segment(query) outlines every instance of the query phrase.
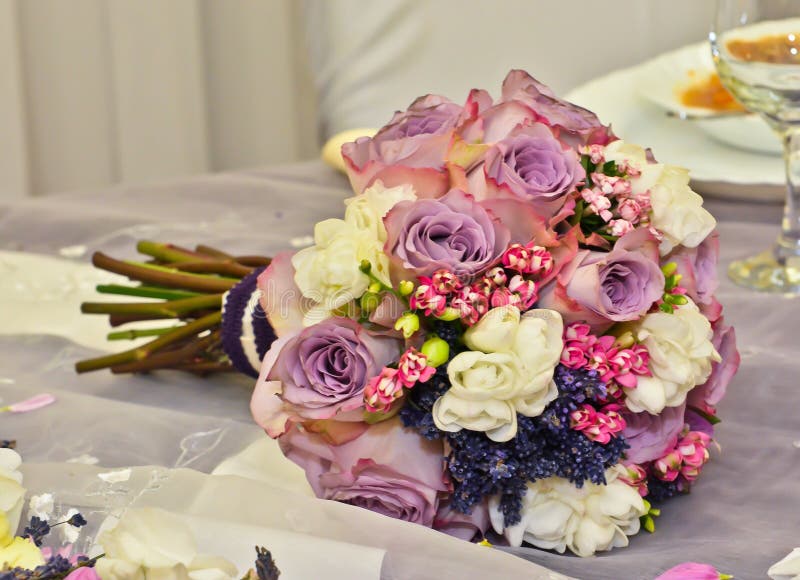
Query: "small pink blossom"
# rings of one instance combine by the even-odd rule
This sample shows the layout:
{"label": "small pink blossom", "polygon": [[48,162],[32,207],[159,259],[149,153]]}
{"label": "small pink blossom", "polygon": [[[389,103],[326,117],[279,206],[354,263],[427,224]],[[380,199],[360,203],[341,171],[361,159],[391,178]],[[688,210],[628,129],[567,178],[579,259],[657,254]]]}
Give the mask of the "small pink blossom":
{"label": "small pink blossom", "polygon": [[647,472],[642,466],[635,464],[623,465],[625,472],[618,477],[622,482],[632,487],[636,488],[640,495],[640,496],[644,497],[648,494],[647,477]]}
{"label": "small pink blossom", "polygon": [[370,412],[374,413],[379,412],[387,412],[390,408],[394,401],[400,397],[403,391],[403,386],[398,377],[399,370],[384,367],[379,375],[369,380],[364,390],[364,398],[366,409]]}
{"label": "small pink blossom", "polygon": [[459,311],[462,321],[469,326],[476,324],[481,317],[489,310],[489,300],[487,295],[480,291],[478,285],[464,287],[458,291],[456,296],[451,302],[451,306]]}
{"label": "small pink blossom", "polygon": [[510,246],[503,254],[501,259],[504,266],[509,269],[523,273],[527,272],[530,265],[531,258],[530,251],[524,246],[518,243],[510,244]]}
{"label": "small pink blossom", "polygon": [[456,275],[446,270],[437,270],[432,276],[429,283],[439,294],[450,294],[462,288],[463,284]]}
{"label": "small pink blossom", "polygon": [[498,266],[487,271],[482,280],[482,286],[489,292],[490,292],[497,288],[504,286],[507,282],[507,276],[503,268]]}
{"label": "small pink blossom", "polygon": [[702,467],[709,459],[709,453],[707,448],[711,440],[710,436],[705,433],[697,431],[691,431],[679,441],[676,449],[680,453],[683,463],[681,470],[681,475],[689,481],[696,479],[700,472]]}
{"label": "small pink blossom", "polygon": [[631,222],[624,219],[612,219],[609,221],[610,231],[611,235],[621,237],[635,228]]}
{"label": "small pink blossom", "polygon": [[686,562],[671,568],[654,579],[657,580],[720,580],[723,578],[731,578],[730,576],[720,574],[712,565],[693,562]]}
{"label": "small pink blossom", "polygon": [[631,182],[618,176],[610,176],[600,173],[592,173],[591,176],[592,180],[604,195],[626,195],[631,193]]}
{"label": "small pink blossom", "polygon": [[564,347],[561,356],[561,364],[569,368],[574,369],[581,368],[585,366],[587,362],[584,349],[573,344],[569,344]]}
{"label": "small pink blossom", "polygon": [[599,165],[605,163],[604,150],[604,146],[597,144],[593,144],[581,148],[580,151],[582,155],[588,155],[592,163]]}
{"label": "small pink blossom", "polygon": [[596,411],[592,406],[585,404],[571,414],[571,427],[576,430],[580,431],[589,439],[603,444],[607,444],[615,434],[621,432],[625,427],[625,421],[615,409],[604,410],[601,412]]}
{"label": "small pink blossom", "polygon": [[623,200],[618,206],[617,210],[622,219],[626,220],[634,224],[638,222],[644,211],[643,207],[641,205],[636,199],[629,198]]}
{"label": "small pink blossom", "polygon": [[427,382],[435,373],[435,369],[427,364],[427,359],[426,355],[411,347],[403,354],[398,362],[398,368],[397,379],[404,387],[409,388],[413,387],[417,382]]}
{"label": "small pink blossom", "polygon": [[675,481],[681,472],[682,457],[678,450],[676,449],[654,462],[652,468],[654,473],[659,479],[670,482]]}
{"label": "small pink blossom", "polygon": [[591,334],[591,328],[588,324],[577,322],[578,323],[573,323],[566,326],[564,332],[564,339],[570,341],[587,342]]}
{"label": "small pink blossom", "polygon": [[551,252],[541,246],[533,245],[531,242],[527,247],[531,252],[532,257],[528,272],[528,273],[546,276],[552,271],[554,264],[553,258]]}
{"label": "small pink blossom", "polygon": [[429,315],[439,316],[443,314],[447,306],[447,300],[445,296],[437,292],[434,287],[428,284],[420,284],[411,296],[409,302],[410,308],[416,310],[424,310],[425,315]]}
{"label": "small pink blossom", "polygon": [[490,304],[492,308],[507,306],[512,306],[521,307],[521,300],[519,296],[511,291],[508,287],[500,287],[493,291],[490,298]]}
{"label": "small pink blossom", "polygon": [[531,308],[538,299],[538,291],[536,283],[534,281],[525,279],[520,275],[514,275],[508,283],[508,289],[520,298],[520,305],[523,310],[527,310]]}

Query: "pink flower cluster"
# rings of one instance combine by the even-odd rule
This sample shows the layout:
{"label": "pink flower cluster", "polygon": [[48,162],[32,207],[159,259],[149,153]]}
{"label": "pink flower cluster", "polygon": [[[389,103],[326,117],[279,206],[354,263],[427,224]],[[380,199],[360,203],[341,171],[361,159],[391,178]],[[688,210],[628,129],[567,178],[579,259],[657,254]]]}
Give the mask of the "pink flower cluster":
{"label": "pink flower cluster", "polygon": [[610,335],[598,336],[592,334],[589,325],[582,323],[574,323],[565,327],[564,336],[564,347],[561,357],[561,363],[572,369],[582,368],[598,371],[601,380],[608,384],[612,381],[621,386],[628,388],[636,388],[638,376],[650,376],[651,372],[648,366],[649,356],[647,348],[640,344],[634,344],[628,348],[617,346],[615,337]]}
{"label": "pink flower cluster", "polygon": [[635,487],[641,496],[644,497],[648,495],[647,472],[645,468],[636,464],[622,464],[625,470],[624,474],[620,475],[619,479],[631,487]]}
{"label": "pink flower cluster", "polygon": [[464,283],[454,274],[445,270],[437,270],[431,277],[419,276],[420,283],[414,291],[409,300],[410,309],[422,310],[425,315],[440,317],[444,315],[448,307],[453,308],[465,324],[473,326],[491,308],[512,305],[524,311],[529,309],[539,300],[537,280],[551,273],[553,268],[553,257],[546,248],[530,243],[526,245],[515,243],[510,245],[501,257],[502,266],[495,266],[484,273],[475,283],[469,284]]}
{"label": "pink flower cluster", "polygon": [[712,438],[708,434],[698,431],[688,431],[678,442],[675,448],[664,456],[653,463],[652,470],[656,477],[665,481],[674,481],[680,474],[688,481],[694,481],[700,473],[702,467],[709,458],[708,446]]}
{"label": "pink flower cluster", "polygon": [[[640,175],[639,169],[627,163],[621,163],[616,165],[617,171],[620,175],[608,175],[594,171],[590,175],[592,186],[586,187],[580,191],[581,198],[586,202],[591,213],[599,215],[608,225],[607,230],[609,234],[619,237],[635,229],[637,225],[647,225],[648,217],[651,207],[649,192],[633,194],[630,178]],[[601,167],[605,162],[603,148],[597,145],[592,145],[585,148],[583,152],[588,155],[592,163]]]}
{"label": "pink flower cluster", "polygon": [[618,412],[621,406],[613,404],[606,406],[599,411],[586,403],[582,407],[572,412],[570,416],[572,429],[580,431],[589,439],[606,445],[612,437],[626,428],[626,423],[623,417]]}
{"label": "pink flower cluster", "polygon": [[393,403],[402,396],[404,388],[410,389],[418,382],[427,382],[435,372],[435,368],[428,365],[426,356],[412,347],[407,350],[399,359],[397,368],[384,367],[379,375],[369,380],[364,390],[365,408],[372,413],[385,413],[389,411]]}

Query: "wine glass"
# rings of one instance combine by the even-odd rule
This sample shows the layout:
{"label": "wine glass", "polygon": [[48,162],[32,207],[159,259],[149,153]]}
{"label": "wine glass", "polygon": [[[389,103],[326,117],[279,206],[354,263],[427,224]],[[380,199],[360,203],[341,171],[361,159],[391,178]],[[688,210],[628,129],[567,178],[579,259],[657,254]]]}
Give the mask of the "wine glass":
{"label": "wine glass", "polygon": [[781,231],[773,248],[755,256],[734,262],[729,267],[728,274],[734,282],[754,289],[800,295],[800,0],[717,0],[716,15],[710,38],[714,61],[723,84],[747,109],[762,116],[783,140],[787,188]]}

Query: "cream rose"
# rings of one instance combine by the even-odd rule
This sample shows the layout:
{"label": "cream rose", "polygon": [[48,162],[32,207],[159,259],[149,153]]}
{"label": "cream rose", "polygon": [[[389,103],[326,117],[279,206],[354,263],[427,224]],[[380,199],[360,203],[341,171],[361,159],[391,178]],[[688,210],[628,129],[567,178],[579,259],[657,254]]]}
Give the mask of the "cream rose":
{"label": "cream rose", "polygon": [[636,534],[640,526],[639,517],[646,513],[644,502],[636,489],[618,480],[618,472],[613,468],[606,471],[607,485],[597,485],[587,481],[581,489],[561,477],[552,477],[528,483],[523,502],[520,522],[510,527],[504,526],[504,515],[499,508],[499,500],[497,496],[490,498],[489,506],[491,522],[497,532],[503,534],[512,546],[520,546],[523,541],[543,549],[552,549],[562,553],[567,549],[582,557],[590,556],[597,552],[628,545],[628,536]]}
{"label": "cream rose", "polygon": [[558,363],[562,346],[563,323],[559,313],[549,310],[533,310],[521,315],[517,307],[506,306],[493,309],[480,321],[465,333],[465,343],[471,350],[456,355],[447,366],[451,387],[434,405],[432,412],[435,424],[441,431],[456,432],[463,429],[485,432],[490,439],[500,442],[508,441],[517,434],[517,412],[530,417],[540,415],[547,404],[557,396],[557,389],[552,380],[553,372]]}
{"label": "cream rose", "polygon": [[649,192],[652,207],[651,224],[664,235],[660,247],[660,255],[666,255],[676,246],[697,247],[714,229],[716,222],[712,215],[702,207],[702,197],[689,188],[689,172],[684,168],[656,163],[647,163],[645,150],[636,145],[617,140],[605,147],[605,159],[619,163],[625,162],[639,169],[642,173],[631,180],[632,192],[638,194]]}
{"label": "cream rose", "polygon": [[411,185],[406,184],[386,189],[380,179],[361,194],[345,200],[346,208],[345,221],[356,228],[370,233],[382,243],[386,241],[387,237],[383,221],[384,216],[390,211],[395,204],[401,201],[411,201],[417,198]]}
{"label": "cream rose", "polygon": [[19,468],[22,462],[20,455],[12,449],[0,448],[0,509],[4,514],[7,520],[10,533],[13,537],[18,527],[24,503],[26,490],[22,485],[23,478]]}
{"label": "cream rose", "polygon": [[196,542],[188,525],[175,515],[158,508],[129,509],[114,528],[101,534],[98,540],[106,556],[96,563],[96,569],[102,580],[143,580],[150,577],[164,580],[230,580],[237,577],[236,567],[225,559],[198,555]]}
{"label": "cream rose", "polygon": [[650,359],[649,367],[653,377],[639,377],[636,388],[624,389],[627,396],[626,404],[632,412],[648,411],[652,414],[658,414],[666,407],[674,407],[683,403],[689,390],[707,380],[711,372],[712,362],[720,362],[721,358],[711,342],[713,332],[707,318],[700,313],[696,305],[690,299],[687,304],[676,309],[673,314],[660,312],[648,314],[634,328],[635,337],[648,348]]}

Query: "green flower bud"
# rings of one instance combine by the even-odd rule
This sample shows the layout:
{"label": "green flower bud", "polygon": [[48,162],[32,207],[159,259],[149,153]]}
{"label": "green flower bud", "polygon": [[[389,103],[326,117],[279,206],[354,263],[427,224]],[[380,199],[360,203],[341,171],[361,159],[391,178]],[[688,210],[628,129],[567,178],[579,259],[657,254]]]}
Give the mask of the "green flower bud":
{"label": "green flower bud", "polygon": [[677,270],[678,266],[676,262],[670,262],[666,264],[661,268],[665,276],[672,276]]}
{"label": "green flower bud", "polygon": [[375,294],[380,293],[383,288],[383,285],[379,282],[376,281],[371,284],[368,288],[368,292],[375,293]]}
{"label": "green flower bud", "polygon": [[371,271],[371,264],[369,260],[364,259],[360,262],[359,269],[365,274],[369,274]]}
{"label": "green flower bud", "polygon": [[437,336],[434,336],[425,341],[421,348],[421,352],[427,357],[427,362],[429,366],[436,367],[440,366],[448,361],[450,348],[447,342]]}
{"label": "green flower bud", "polygon": [[447,307],[442,315],[436,317],[437,319],[448,322],[453,321],[460,319],[461,315],[460,316],[460,311],[456,309],[451,307]]}
{"label": "green flower bud", "polygon": [[414,290],[414,285],[411,281],[403,280],[398,284],[398,290],[401,296],[409,296]]}
{"label": "green flower bud", "polygon": [[629,348],[634,345],[635,340],[631,331],[627,331],[622,334],[616,339],[614,344],[616,347],[625,349]]}
{"label": "green flower bud", "polygon": [[403,335],[406,339],[410,338],[413,334],[419,330],[420,324],[419,316],[412,312],[405,312],[396,322],[394,328],[397,330],[402,331]]}
{"label": "green flower bud", "polygon": [[380,295],[374,292],[369,291],[362,295],[360,300],[360,304],[362,311],[367,314],[374,312],[377,308],[380,303],[381,299]]}
{"label": "green flower bud", "polygon": [[685,305],[688,303],[688,299],[683,295],[673,295],[672,304],[679,306]]}

